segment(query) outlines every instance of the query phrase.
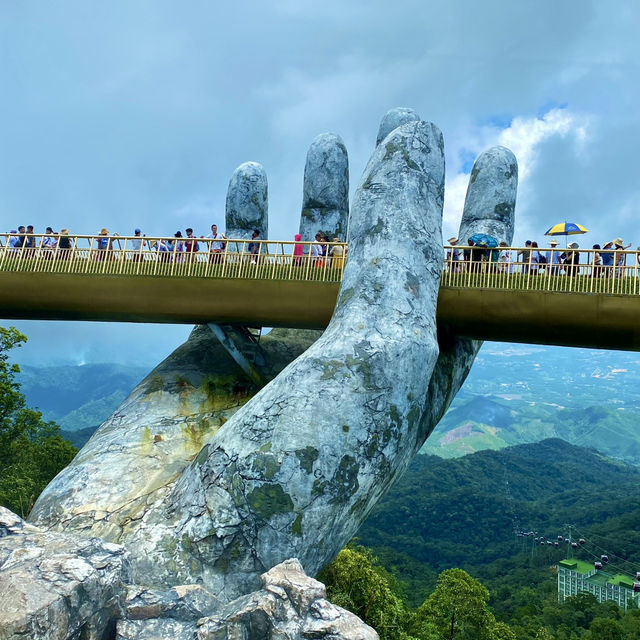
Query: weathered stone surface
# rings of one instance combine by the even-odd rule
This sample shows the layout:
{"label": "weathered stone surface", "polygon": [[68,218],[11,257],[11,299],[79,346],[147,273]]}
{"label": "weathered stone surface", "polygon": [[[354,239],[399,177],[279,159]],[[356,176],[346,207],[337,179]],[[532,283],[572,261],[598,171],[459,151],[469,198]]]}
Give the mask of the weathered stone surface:
{"label": "weathered stone surface", "polygon": [[510,247],[513,235],[518,176],[517,161],[513,153],[505,147],[497,146],[482,153],[475,162],[472,170],[465,200],[463,218],[458,237],[461,244],[466,244],[468,238],[474,233],[486,233],[494,236],[500,241],[506,241]]}
{"label": "weathered stone surface", "polygon": [[248,640],[301,640],[305,638],[313,638],[331,640],[378,640],[378,634],[353,614],[330,603],[324,597],[324,585],[306,576],[298,560],[288,560],[275,567],[261,577],[264,585],[262,590],[240,598],[230,603],[217,615],[201,621],[197,632],[197,640],[218,640],[230,638],[242,638]]}
{"label": "weathered stone surface", "polygon": [[127,560],[124,548],[95,539],[87,539],[65,534],[44,531],[25,523],[13,513],[0,507],[0,640],[10,640],[28,638],[32,640],[49,639],[82,638],[89,640],[101,640],[108,629],[115,626],[115,620],[119,615],[123,581],[127,576]]}
{"label": "weathered stone surface", "polygon": [[201,587],[193,585],[175,587],[167,592],[130,588],[127,599],[125,618],[119,621],[117,627],[117,640],[152,640],[170,638],[174,640],[190,640],[196,638],[203,640],[237,639],[254,640],[300,640],[307,638],[334,640],[376,640],[378,636],[376,632],[351,613],[326,601],[324,585],[306,575],[297,559],[289,559],[262,575],[262,589],[221,606],[214,596]]}
{"label": "weathered stone surface", "polygon": [[230,238],[250,238],[254,229],[258,229],[260,233],[260,239],[268,239],[268,187],[266,173],[262,165],[256,162],[247,162],[240,165],[234,172],[229,183],[226,201],[226,235]]}
{"label": "weathered stone surface", "polygon": [[382,119],[379,128],[377,136],[376,145],[379,145],[387,135],[400,126],[409,122],[420,121],[420,117],[413,109],[402,107],[397,107],[388,111]]}
{"label": "weathered stone surface", "polygon": [[302,209],[300,225],[300,232],[303,241],[313,241],[318,230],[328,233],[332,239],[337,236],[342,242],[346,240],[349,211],[349,175],[347,150],[341,138],[335,134],[324,133],[317,136],[312,143],[307,154],[304,176]]}
{"label": "weathered stone surface", "polygon": [[211,439],[190,467],[186,469],[162,502],[146,513],[126,542],[135,559],[137,575],[158,584],[189,581],[196,575],[223,600],[255,589],[260,572],[295,554],[313,575],[348,541],[393,479],[407,467],[417,447],[417,434],[427,394],[430,375],[438,355],[435,312],[442,263],[441,214],[444,192],[444,150],[441,133],[430,123],[412,123],[396,130],[375,152],[363,176],[354,201],[350,254],[334,318],[320,339],[230,419]]}
{"label": "weathered stone surface", "polygon": [[[188,340],[148,375],[93,436],[70,465],[51,482],[39,498],[30,515],[30,521],[40,526],[57,530],[72,530],[88,536],[98,536],[113,542],[123,542],[138,523],[147,509],[162,497],[181,472],[195,457],[207,441],[256,391],[250,380],[246,377],[206,326],[195,328]],[[261,339],[261,345],[268,357],[269,368],[263,372],[269,380],[305,350],[322,333],[314,331],[277,329]]]}

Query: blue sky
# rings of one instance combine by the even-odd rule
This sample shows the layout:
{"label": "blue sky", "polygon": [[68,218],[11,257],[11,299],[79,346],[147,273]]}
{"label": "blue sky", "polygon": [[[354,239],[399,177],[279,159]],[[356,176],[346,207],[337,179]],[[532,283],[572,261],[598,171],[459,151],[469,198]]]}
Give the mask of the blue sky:
{"label": "blue sky", "polygon": [[[298,226],[306,150],[316,134],[327,131],[340,134],[349,150],[352,191],[373,148],[380,119],[389,108],[407,105],[442,128],[448,152],[444,237],[456,231],[473,157],[495,143],[511,147],[520,161],[520,182],[515,240],[539,239],[549,226],[564,219],[583,223],[591,232],[581,240],[586,246],[618,237],[640,246],[638,223],[640,132],[638,42],[640,18],[636,3],[568,2],[357,1],[347,2],[290,0],[232,3],[117,0],[90,3],[70,0],[56,3],[0,0],[0,220],[6,231],[22,223],[92,234],[104,226],[123,235],[139,225],[147,234],[170,234],[189,225],[204,233],[213,222],[223,226],[226,189],[233,170],[245,160],[262,162],[269,178],[270,237],[290,239]],[[190,328],[86,323],[16,323],[31,339],[21,354],[22,361],[134,361],[154,365],[186,337]]]}

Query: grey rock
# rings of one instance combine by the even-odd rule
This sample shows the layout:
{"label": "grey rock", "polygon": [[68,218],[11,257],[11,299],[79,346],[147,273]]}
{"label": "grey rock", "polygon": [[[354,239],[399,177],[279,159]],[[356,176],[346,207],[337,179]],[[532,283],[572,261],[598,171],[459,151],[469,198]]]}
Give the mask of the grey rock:
{"label": "grey rock", "polygon": [[341,241],[346,241],[349,210],[349,174],[347,150],[341,138],[335,134],[324,133],[317,136],[312,143],[307,154],[304,174],[302,211],[299,231],[303,241],[313,241],[318,230],[328,233],[332,239],[337,236]]}
{"label": "grey rock", "polygon": [[124,605],[125,611],[125,618],[132,620],[141,620],[157,618],[169,618],[186,621],[192,621],[215,613],[220,607],[219,602],[215,596],[200,585],[193,584],[176,586],[167,591],[161,591],[142,587],[135,585],[128,587]]}
{"label": "grey rock", "polygon": [[289,559],[262,575],[262,588],[221,606],[214,596],[198,585],[184,585],[162,592],[134,587],[129,588],[126,605],[126,617],[117,623],[117,640],[152,640],[170,638],[177,640],[190,640],[196,638],[203,640],[237,639],[250,640],[300,640],[307,638],[334,640],[377,640],[378,634],[353,614],[326,601],[324,585],[305,574],[298,560]]}
{"label": "grey rock", "polygon": [[378,640],[378,634],[353,614],[330,603],[325,598],[324,585],[306,576],[299,562],[293,558],[273,568],[262,576],[263,589],[230,602],[218,615],[200,621],[197,631],[197,640],[223,640],[236,638],[250,640],[302,640],[306,638],[333,640]]}
{"label": "grey rock", "polygon": [[258,229],[260,233],[260,239],[268,239],[268,187],[266,173],[262,165],[256,162],[247,162],[240,165],[234,172],[229,183],[226,201],[226,237],[243,239],[250,238],[254,229]]}
{"label": "grey rock", "polygon": [[501,241],[505,240],[510,247],[513,235],[518,176],[518,167],[516,158],[510,150],[500,145],[489,149],[480,155],[475,162],[471,174],[465,200],[463,218],[458,237],[461,244],[466,244],[468,238],[474,233],[486,233],[494,236]]}
{"label": "grey rock", "polygon": [[402,107],[396,107],[388,111],[381,120],[377,136],[376,145],[378,145],[394,130],[400,126],[409,122],[420,121],[420,117],[413,109]]}
{"label": "grey rock", "polygon": [[[257,390],[232,359],[206,326],[195,328],[187,341],[152,371],[96,432],[70,465],[51,482],[39,497],[29,517],[34,524],[54,530],[72,530],[87,536],[98,536],[112,542],[124,542],[149,508],[163,497],[179,475],[193,460],[207,441]],[[319,331],[277,329],[262,338],[261,345],[268,357],[269,368],[263,372],[271,380],[321,335]]]}
{"label": "grey rock", "polygon": [[0,507],[0,639],[9,640],[28,638],[35,640],[54,638],[84,638],[88,640],[100,640],[107,631],[113,627],[121,611],[122,585],[129,575],[125,548],[96,539],[87,539],[72,535],[44,531],[26,523],[9,511]]}

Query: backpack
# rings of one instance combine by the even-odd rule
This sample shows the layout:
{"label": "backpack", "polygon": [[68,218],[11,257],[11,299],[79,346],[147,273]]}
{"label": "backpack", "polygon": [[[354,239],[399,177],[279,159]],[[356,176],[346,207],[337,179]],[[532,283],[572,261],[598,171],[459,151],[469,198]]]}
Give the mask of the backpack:
{"label": "backpack", "polygon": [[547,258],[543,254],[539,253],[538,263],[541,264],[546,264],[547,262]]}

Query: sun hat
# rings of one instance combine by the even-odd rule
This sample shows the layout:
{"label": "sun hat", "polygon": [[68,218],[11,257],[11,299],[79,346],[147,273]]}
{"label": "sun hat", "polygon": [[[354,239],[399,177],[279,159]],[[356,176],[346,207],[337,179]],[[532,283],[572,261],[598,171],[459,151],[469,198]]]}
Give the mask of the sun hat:
{"label": "sun hat", "polygon": [[578,249],[579,247],[578,243],[574,242],[573,242],[568,245],[568,248],[573,249]]}
{"label": "sun hat", "polygon": [[63,235],[69,234],[69,230],[67,228],[63,228],[62,230],[61,228],[60,234]]}
{"label": "sun hat", "polygon": [[102,228],[100,232],[100,235],[108,235],[108,230],[106,228]]}
{"label": "sun hat", "polygon": [[616,238],[616,239],[612,241],[612,243],[618,246],[623,246],[623,242],[622,238]]}
{"label": "sun hat", "polygon": [[554,239],[552,240],[551,240],[549,244],[552,245],[558,245],[558,241]]}
{"label": "sun hat", "polygon": [[450,245],[454,245],[458,244],[459,239],[456,237],[452,237],[448,239],[448,242]]}

